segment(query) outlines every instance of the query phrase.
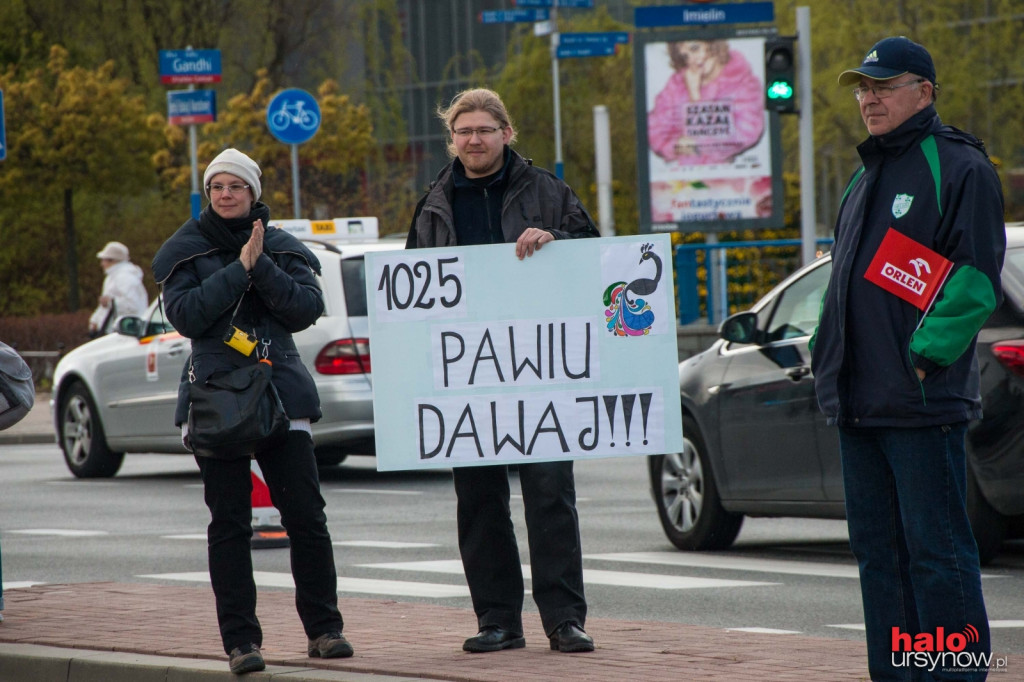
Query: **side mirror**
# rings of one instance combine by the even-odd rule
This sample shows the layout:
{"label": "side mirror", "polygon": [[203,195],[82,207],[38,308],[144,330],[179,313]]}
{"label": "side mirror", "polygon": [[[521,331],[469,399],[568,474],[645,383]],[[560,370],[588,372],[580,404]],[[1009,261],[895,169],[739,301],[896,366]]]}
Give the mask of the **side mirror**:
{"label": "side mirror", "polygon": [[118,334],[130,336],[137,338],[141,337],[144,327],[144,323],[141,318],[132,316],[126,316],[118,319],[116,330]]}
{"label": "side mirror", "polygon": [[721,338],[731,342],[746,344],[758,342],[757,314],[750,312],[741,312],[726,318],[721,324],[718,331]]}

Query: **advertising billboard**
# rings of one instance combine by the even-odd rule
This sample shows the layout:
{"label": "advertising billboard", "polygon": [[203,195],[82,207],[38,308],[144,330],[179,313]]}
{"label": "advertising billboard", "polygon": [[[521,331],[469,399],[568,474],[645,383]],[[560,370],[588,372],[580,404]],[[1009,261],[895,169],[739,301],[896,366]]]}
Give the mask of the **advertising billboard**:
{"label": "advertising billboard", "polygon": [[636,65],[639,173],[641,198],[641,232],[713,232],[781,226],[783,209],[778,114],[765,109],[764,37],[709,31],[682,30],[671,33],[637,33],[635,53]]}

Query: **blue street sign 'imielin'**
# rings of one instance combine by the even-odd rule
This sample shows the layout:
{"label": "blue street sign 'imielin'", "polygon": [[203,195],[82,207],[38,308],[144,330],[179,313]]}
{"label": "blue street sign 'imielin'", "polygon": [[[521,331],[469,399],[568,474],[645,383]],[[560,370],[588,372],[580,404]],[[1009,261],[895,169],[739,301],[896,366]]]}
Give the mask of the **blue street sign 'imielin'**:
{"label": "blue street sign 'imielin'", "polygon": [[750,2],[729,4],[641,7],[634,9],[634,26],[639,27],[659,27],[668,26],[774,22],[774,2]]}
{"label": "blue street sign 'imielin'", "polygon": [[480,17],[481,22],[485,24],[545,21],[549,19],[550,15],[548,10],[544,9],[521,9],[517,10],[503,10],[487,11],[481,12]]}

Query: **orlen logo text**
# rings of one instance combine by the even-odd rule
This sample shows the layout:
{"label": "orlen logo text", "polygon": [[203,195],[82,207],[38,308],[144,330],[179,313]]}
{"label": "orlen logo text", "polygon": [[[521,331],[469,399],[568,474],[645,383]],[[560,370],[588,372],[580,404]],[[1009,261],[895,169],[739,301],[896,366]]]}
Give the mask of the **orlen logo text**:
{"label": "orlen logo text", "polygon": [[969,623],[962,632],[952,632],[947,635],[943,627],[938,627],[934,634],[923,632],[914,636],[900,631],[899,627],[892,627],[891,632],[892,666],[897,667],[907,667],[926,668],[931,672],[939,668],[944,671],[961,671],[1006,668],[1006,657],[994,658],[991,653],[971,652],[965,650],[969,644],[979,642],[979,631]]}
{"label": "orlen logo text", "polygon": [[[896,266],[886,262],[883,267],[882,271],[882,275],[888,279],[910,290],[916,294],[921,294],[926,286],[925,282]],[[911,264],[920,267],[912,260]]]}

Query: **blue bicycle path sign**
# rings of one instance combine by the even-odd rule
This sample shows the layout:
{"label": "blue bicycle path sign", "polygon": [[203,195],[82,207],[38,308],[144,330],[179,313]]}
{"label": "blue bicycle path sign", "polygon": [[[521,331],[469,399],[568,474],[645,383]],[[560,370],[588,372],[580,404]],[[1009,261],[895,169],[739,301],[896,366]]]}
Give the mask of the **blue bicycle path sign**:
{"label": "blue bicycle path sign", "polygon": [[275,138],[286,144],[301,144],[311,139],[318,130],[321,120],[321,113],[318,103],[311,94],[301,89],[291,88],[280,92],[272,98],[267,109],[267,121],[268,129]]}

